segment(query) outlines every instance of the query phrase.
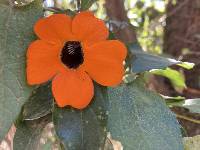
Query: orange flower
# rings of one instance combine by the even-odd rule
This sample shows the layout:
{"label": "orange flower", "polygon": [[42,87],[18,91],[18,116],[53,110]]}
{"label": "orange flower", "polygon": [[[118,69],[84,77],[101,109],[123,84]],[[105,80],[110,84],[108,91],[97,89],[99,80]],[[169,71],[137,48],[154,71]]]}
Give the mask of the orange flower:
{"label": "orange flower", "polygon": [[103,21],[96,18],[94,16],[91,12],[85,11],[87,12],[82,12],[76,15],[73,19],[64,14],[54,14],[49,17],[40,19],[34,26],[34,31],[41,40],[37,40],[30,44],[27,53],[27,80],[30,85],[38,84],[46,82],[52,78],[52,91],[58,106],[63,107],[69,105],[75,108],[81,109],[87,106],[90,102],[94,93],[94,87],[91,78],[103,86],[114,86],[119,84],[122,80],[124,72],[123,62],[126,56],[127,50],[122,42],[115,40],[106,40],[109,33]]}

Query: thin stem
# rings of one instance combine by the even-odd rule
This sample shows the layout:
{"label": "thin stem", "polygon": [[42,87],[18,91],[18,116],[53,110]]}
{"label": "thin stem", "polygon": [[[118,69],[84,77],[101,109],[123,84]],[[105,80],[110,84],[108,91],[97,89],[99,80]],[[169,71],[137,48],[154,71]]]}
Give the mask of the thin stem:
{"label": "thin stem", "polygon": [[192,122],[198,124],[200,124],[200,120],[198,120],[191,118],[178,114],[176,114],[176,117],[182,119]]}
{"label": "thin stem", "polygon": [[81,0],[77,0],[77,11],[80,12],[81,10]]}
{"label": "thin stem", "polygon": [[64,12],[65,10],[59,8],[53,7],[44,7],[45,12],[46,11],[50,11],[55,13]]}

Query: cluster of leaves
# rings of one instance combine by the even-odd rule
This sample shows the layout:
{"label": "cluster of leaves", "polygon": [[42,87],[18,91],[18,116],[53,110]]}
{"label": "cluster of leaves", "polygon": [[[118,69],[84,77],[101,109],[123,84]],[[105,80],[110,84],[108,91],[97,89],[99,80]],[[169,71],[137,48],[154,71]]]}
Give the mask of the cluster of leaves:
{"label": "cluster of leaves", "polygon": [[[2,140],[14,122],[17,128],[14,140],[14,150],[21,149],[33,150],[40,149],[50,149],[49,145],[45,146],[39,146],[40,142],[41,132],[49,122],[53,122],[57,137],[60,143],[62,149],[77,150],[75,149],[93,150],[104,149],[108,131],[112,135],[113,139],[120,141],[126,150],[138,149],[149,150],[158,150],[162,147],[163,150],[179,150],[183,149],[181,133],[176,119],[165,103],[163,98],[157,94],[149,91],[145,89],[144,83],[141,77],[115,88],[106,88],[95,83],[95,95],[91,104],[85,110],[78,110],[71,108],[58,108],[54,102],[50,88],[51,84],[49,83],[36,87],[31,87],[26,84],[25,69],[26,60],[25,56],[27,47],[31,41],[36,40],[32,28],[37,19],[43,16],[42,0],[36,0],[28,5],[21,7],[15,7],[15,5],[4,0],[0,1],[0,93],[0,140]],[[130,57],[130,68],[129,76],[133,72],[139,74],[154,69],[162,69],[174,64],[178,64],[182,62],[147,54],[136,44],[132,44],[128,46]],[[95,0],[82,0],[82,9],[88,9]]]}

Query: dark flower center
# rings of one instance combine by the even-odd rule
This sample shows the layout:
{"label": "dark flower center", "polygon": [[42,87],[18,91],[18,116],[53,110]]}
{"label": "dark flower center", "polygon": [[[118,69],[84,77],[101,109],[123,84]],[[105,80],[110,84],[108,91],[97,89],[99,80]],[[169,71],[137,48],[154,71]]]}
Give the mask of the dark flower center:
{"label": "dark flower center", "polygon": [[81,43],[77,41],[67,41],[64,45],[63,49],[62,47],[61,56],[61,60],[68,68],[72,68],[75,69],[79,67],[83,62],[84,60],[83,53],[81,45]]}

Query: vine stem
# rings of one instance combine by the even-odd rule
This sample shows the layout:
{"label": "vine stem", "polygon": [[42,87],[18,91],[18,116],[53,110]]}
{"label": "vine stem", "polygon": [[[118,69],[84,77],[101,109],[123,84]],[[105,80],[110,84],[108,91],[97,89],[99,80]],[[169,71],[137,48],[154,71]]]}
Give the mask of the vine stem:
{"label": "vine stem", "polygon": [[77,11],[80,12],[81,10],[81,0],[77,0]]}

